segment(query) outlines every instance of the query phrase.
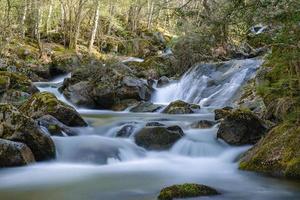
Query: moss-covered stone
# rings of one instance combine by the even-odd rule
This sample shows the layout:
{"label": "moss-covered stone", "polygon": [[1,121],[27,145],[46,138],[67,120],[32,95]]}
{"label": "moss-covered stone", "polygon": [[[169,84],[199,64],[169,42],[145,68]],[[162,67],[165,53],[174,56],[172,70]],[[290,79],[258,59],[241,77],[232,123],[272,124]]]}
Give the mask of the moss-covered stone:
{"label": "moss-covered stone", "polygon": [[248,170],[270,174],[272,175],[286,177],[299,179],[300,177],[300,126],[294,125],[285,124],[283,123],[269,131],[266,136],[243,156],[240,163],[240,169]]}
{"label": "moss-covered stone", "polygon": [[182,130],[179,126],[172,126],[168,127],[160,126],[147,126],[135,134],[135,140],[136,144],[150,150],[165,150],[171,148],[174,143],[184,136],[184,132]]}
{"label": "moss-covered stone", "polygon": [[250,111],[244,110],[235,110],[228,114],[221,122],[220,127],[217,133],[217,137],[222,139],[228,143],[229,144],[233,145],[237,145],[254,144],[266,133],[267,129],[267,128],[262,120],[260,119]]}
{"label": "moss-covered stone", "polygon": [[51,115],[53,116],[66,125],[71,126],[87,126],[86,122],[84,121],[76,110],[70,106],[59,100],[52,94],[47,92],[43,92],[41,93],[37,93],[34,95],[20,107],[20,111],[21,111],[28,116],[29,116],[35,119],[39,118],[46,115]]}
{"label": "moss-covered stone", "polygon": [[218,191],[208,186],[197,184],[183,184],[181,185],[175,185],[168,187],[165,188],[161,190],[159,196],[158,195],[158,200],[171,200],[179,198],[188,198],[204,196],[216,195],[220,194]]}
{"label": "moss-covered stone", "polygon": [[35,121],[19,112],[16,108],[11,105],[7,104],[0,104],[0,138],[17,142],[25,143],[31,150],[34,156],[37,161],[47,160],[55,158],[56,153],[54,144],[52,140],[48,135],[43,132]]}
{"label": "moss-covered stone", "polygon": [[180,100],[178,100],[169,104],[163,111],[163,113],[170,114],[187,114],[196,113],[194,112],[200,109],[200,106],[195,104],[190,104]]}

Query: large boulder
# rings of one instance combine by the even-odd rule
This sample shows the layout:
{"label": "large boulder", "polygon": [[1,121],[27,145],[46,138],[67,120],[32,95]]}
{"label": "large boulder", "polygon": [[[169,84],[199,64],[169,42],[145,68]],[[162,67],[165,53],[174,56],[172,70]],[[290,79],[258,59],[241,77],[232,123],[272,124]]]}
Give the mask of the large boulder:
{"label": "large boulder", "polygon": [[217,137],[222,139],[229,144],[234,145],[238,145],[255,144],[266,133],[267,129],[267,128],[262,120],[260,119],[255,115],[249,111],[237,110],[236,110],[226,116],[221,122],[220,127],[217,133]]}
{"label": "large boulder", "polygon": [[49,135],[45,134],[34,120],[22,114],[14,107],[8,104],[0,104],[0,138],[4,139],[23,143],[27,145],[31,150],[34,155],[36,161],[40,161],[47,160],[55,158],[55,147],[53,142]]}
{"label": "large boulder", "polygon": [[164,106],[160,105],[154,104],[150,102],[142,102],[130,109],[131,112],[155,112],[161,109]]}
{"label": "large boulder", "polygon": [[163,111],[163,113],[170,114],[189,114],[194,113],[201,108],[199,107],[201,106],[194,104],[190,104],[180,100],[178,100],[169,104]]}
{"label": "large boulder", "polygon": [[119,65],[115,64],[115,65],[92,67],[90,69],[82,68],[79,69],[73,73],[71,78],[65,80],[63,86],[59,89],[70,101],[76,105],[92,108],[120,110],[124,108],[124,102],[136,100],[137,101],[146,101],[150,99],[153,90],[146,80],[137,78],[135,77],[134,73],[127,69],[127,66]]}
{"label": "large boulder", "polygon": [[38,91],[38,90],[27,77],[21,74],[14,72],[0,71],[0,103],[10,103],[14,105],[18,106],[28,99],[32,94]]}
{"label": "large boulder", "polygon": [[184,136],[184,133],[180,127],[178,126],[162,127],[164,126],[148,126],[137,132],[135,136],[135,140],[136,144],[149,150],[166,150],[172,147],[174,143],[175,143],[181,138]]}
{"label": "large boulder", "polygon": [[220,194],[218,191],[213,188],[210,187],[205,185],[195,184],[190,184],[186,183],[186,184],[179,185],[175,185],[168,187],[165,188],[161,190],[159,196],[158,195],[158,200],[169,200],[185,198],[189,198],[205,196],[217,195]]}
{"label": "large boulder", "polygon": [[51,115],[67,126],[76,127],[87,126],[87,124],[82,118],[76,110],[70,106],[59,100],[52,94],[47,92],[43,92],[41,93],[37,93],[34,95],[20,107],[20,111],[27,115],[28,116],[37,119],[43,116],[47,115]]}
{"label": "large boulder", "polygon": [[8,140],[0,139],[0,168],[3,167],[8,167],[21,166],[29,164],[35,162],[34,156],[30,149],[24,144],[23,143],[10,141]]}
{"label": "large boulder", "polygon": [[269,174],[275,176],[286,177],[296,179],[300,179],[300,126],[288,124],[281,124],[274,128],[267,133],[265,137],[261,140],[242,157],[240,164],[240,169],[254,171]]}

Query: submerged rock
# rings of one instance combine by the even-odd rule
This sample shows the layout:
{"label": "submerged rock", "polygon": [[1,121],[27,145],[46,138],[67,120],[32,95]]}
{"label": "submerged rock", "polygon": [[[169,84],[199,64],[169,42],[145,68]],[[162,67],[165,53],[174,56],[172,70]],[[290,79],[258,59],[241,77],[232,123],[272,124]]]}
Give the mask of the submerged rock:
{"label": "submerged rock", "polygon": [[187,114],[196,113],[194,112],[200,109],[200,106],[195,104],[190,104],[180,100],[178,100],[169,104],[163,111],[163,113],[170,114]]}
{"label": "submerged rock", "polygon": [[0,138],[4,139],[23,143],[27,145],[31,150],[36,160],[39,161],[47,160],[55,158],[55,147],[53,142],[49,135],[45,134],[34,120],[26,116],[21,113],[14,107],[8,104],[0,104]]}
{"label": "submerged rock", "polygon": [[192,129],[193,128],[200,129],[210,128],[213,127],[216,123],[217,122],[206,120],[201,120],[196,122],[195,122],[191,124]]}
{"label": "submerged rock", "polygon": [[240,169],[253,171],[260,172],[273,175],[274,176],[286,177],[296,179],[300,179],[300,127],[296,125],[285,124],[281,124],[268,132],[264,138],[260,141],[243,156],[240,163]]}
{"label": "submerged rock", "polygon": [[50,115],[46,115],[37,119],[39,125],[47,129],[49,133],[53,136],[71,136],[78,135],[72,129],[72,128],[65,125],[59,121],[54,117]]}
{"label": "submerged rock", "polygon": [[161,190],[159,196],[158,195],[158,200],[171,200],[179,198],[188,198],[204,196],[216,195],[221,194],[216,190],[208,186],[197,184],[183,184],[181,185],[175,185],[168,187],[165,188]]}
{"label": "submerged rock", "polygon": [[31,151],[25,144],[18,142],[9,141],[9,140],[0,139],[0,168],[3,167],[10,167],[21,166],[29,164],[35,162],[34,156]]}
{"label": "submerged rock", "polygon": [[254,144],[266,133],[267,129],[265,125],[261,119],[260,119],[255,115],[249,111],[236,110],[226,116],[221,122],[220,127],[217,133],[217,137],[222,139],[228,143],[229,144],[233,145],[237,145]]}
{"label": "submerged rock", "polygon": [[150,102],[142,102],[140,103],[136,106],[135,106],[129,110],[132,112],[155,112],[161,109],[164,106],[160,105],[154,104]]}
{"label": "submerged rock", "polygon": [[59,100],[53,94],[46,92],[41,92],[43,93],[38,93],[34,95],[20,107],[20,111],[27,115],[28,116],[37,119],[43,116],[47,115],[51,115],[67,126],[76,127],[87,126],[87,124],[82,118],[76,110],[70,106]]}
{"label": "submerged rock", "polygon": [[184,134],[184,133],[180,127],[178,126],[163,127],[159,126],[148,126],[139,131],[135,136],[135,140],[136,144],[145,148],[145,149],[152,150],[166,150],[172,147],[172,145],[185,135]]}
{"label": "submerged rock", "polygon": [[160,77],[160,78],[157,82],[157,86],[158,88],[163,87],[170,83],[170,79],[168,77],[164,76]]}
{"label": "submerged rock", "polygon": [[159,122],[149,122],[145,125],[148,126],[165,126],[165,125]]}
{"label": "submerged rock", "polygon": [[122,137],[127,138],[131,136],[131,135],[134,131],[136,127],[133,125],[129,124],[124,126],[118,131],[116,136],[118,137]]}

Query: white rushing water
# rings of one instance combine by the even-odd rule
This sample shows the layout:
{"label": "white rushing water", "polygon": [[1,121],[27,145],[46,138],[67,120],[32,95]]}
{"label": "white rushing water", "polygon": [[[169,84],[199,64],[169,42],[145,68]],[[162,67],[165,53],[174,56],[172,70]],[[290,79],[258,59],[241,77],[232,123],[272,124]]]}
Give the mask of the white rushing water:
{"label": "white rushing water", "polygon": [[176,100],[182,100],[191,103],[199,104],[205,106],[221,107],[225,105],[231,105],[233,98],[246,81],[250,79],[261,64],[263,60],[253,59],[246,59],[244,60],[233,60],[219,64],[201,64],[191,69],[186,73],[183,76],[178,82],[171,84],[163,88],[158,88],[153,97],[152,101],[159,104],[167,104]]}
{"label": "white rushing water", "polygon": [[[190,127],[192,123],[203,119],[210,120],[214,118],[212,111],[206,107],[219,107],[231,104],[235,96],[246,81],[253,76],[256,70],[261,65],[261,60],[249,59],[245,60],[233,60],[221,65],[208,64],[196,66],[187,72],[178,82],[157,90],[153,98],[154,102],[167,104],[178,99],[203,105],[202,112],[190,115],[168,115],[160,113],[137,113],[82,109],[77,109],[86,119],[90,123],[89,127],[76,129],[78,136],[70,137],[53,137],[57,151],[57,159],[51,162],[39,163],[24,167],[7,169],[0,171],[0,200],[120,200],[154,200],[162,187],[185,182],[207,184],[217,189],[223,194],[208,199],[237,200],[269,200],[300,199],[299,185],[284,181],[239,171],[236,160],[239,155],[247,150],[251,146],[232,147],[216,139],[217,126],[206,129],[194,129]],[[170,150],[162,151],[147,151],[135,144],[133,135],[148,122],[158,122],[168,125],[179,125],[186,135],[176,143]],[[70,104],[57,89],[69,75],[47,83],[37,83],[39,90],[53,93],[61,100]],[[117,132],[128,125],[133,134],[128,138],[116,138]]]}

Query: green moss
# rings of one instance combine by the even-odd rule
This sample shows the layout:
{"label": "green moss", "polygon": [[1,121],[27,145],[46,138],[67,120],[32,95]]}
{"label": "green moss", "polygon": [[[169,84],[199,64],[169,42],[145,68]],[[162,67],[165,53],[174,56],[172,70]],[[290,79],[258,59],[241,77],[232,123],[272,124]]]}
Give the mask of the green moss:
{"label": "green moss", "polygon": [[160,193],[158,197],[159,200],[171,200],[175,198],[182,198],[197,197],[202,196],[215,195],[220,194],[214,189],[204,185],[194,184],[186,184],[188,183],[181,185],[174,185],[170,187],[164,188]]}
{"label": "green moss", "polygon": [[281,176],[293,178],[300,178],[300,138],[300,126],[296,125],[292,125],[287,123],[284,123],[274,128],[257,144],[247,153],[241,161],[240,165],[240,169],[246,170],[250,170]]}

